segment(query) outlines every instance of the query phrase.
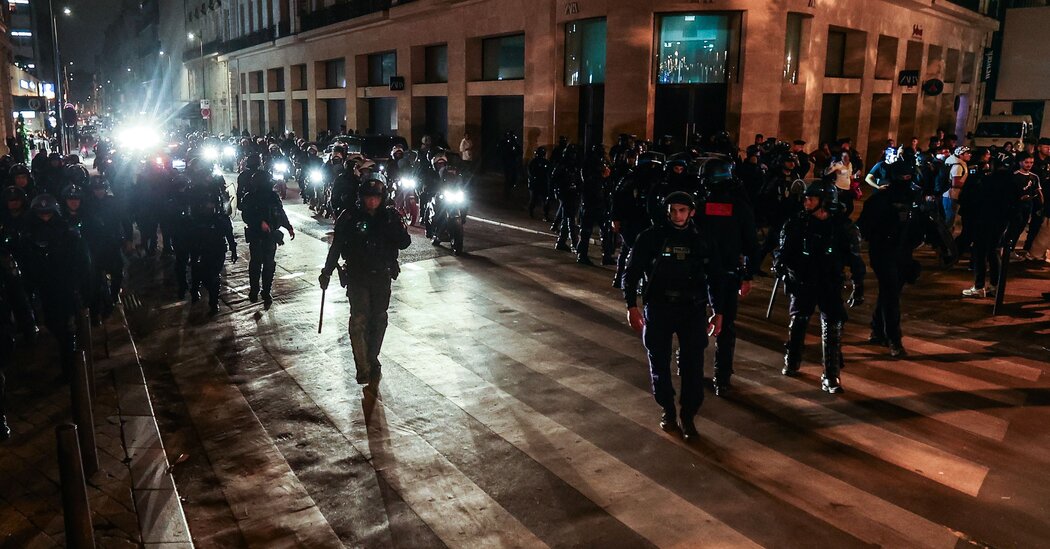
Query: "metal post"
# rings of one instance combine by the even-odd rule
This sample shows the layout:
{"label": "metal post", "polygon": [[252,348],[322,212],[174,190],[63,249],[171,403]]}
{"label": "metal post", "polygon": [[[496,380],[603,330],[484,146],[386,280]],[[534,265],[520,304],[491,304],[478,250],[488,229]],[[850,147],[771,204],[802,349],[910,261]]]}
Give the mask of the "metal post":
{"label": "metal post", "polygon": [[76,335],[77,351],[83,352],[85,364],[86,364],[89,392],[92,402],[96,399],[97,393],[96,394],[95,372],[93,358],[93,346],[92,329],[89,309],[84,309],[79,312],[77,319],[77,333]]}
{"label": "metal post", "polygon": [[57,120],[56,129],[56,140],[58,144],[59,153],[65,155],[67,149],[65,148],[62,115],[63,100],[62,71],[58,37],[57,22],[57,18],[55,15],[52,0],[48,0],[48,7],[51,19],[52,44],[54,52],[54,58],[55,82],[54,87],[56,107],[55,111]]}
{"label": "metal post", "polygon": [[70,548],[95,548],[95,543],[90,509],[86,486],[85,472],[82,467],[77,426],[70,424],[55,427],[58,451],[66,545]]}
{"label": "metal post", "polygon": [[74,421],[78,427],[84,474],[90,476],[98,470],[97,450],[95,440],[93,413],[85,354],[83,351],[79,351],[74,366],[74,379],[71,388]]}

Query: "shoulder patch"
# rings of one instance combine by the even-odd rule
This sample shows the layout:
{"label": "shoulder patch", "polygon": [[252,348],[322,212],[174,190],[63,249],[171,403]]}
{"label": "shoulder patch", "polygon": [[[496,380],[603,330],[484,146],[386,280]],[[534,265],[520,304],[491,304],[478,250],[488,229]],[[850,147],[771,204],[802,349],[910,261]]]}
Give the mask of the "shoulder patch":
{"label": "shoulder patch", "polygon": [[728,217],[733,215],[733,204],[730,203],[709,202],[705,204],[705,214],[709,216]]}

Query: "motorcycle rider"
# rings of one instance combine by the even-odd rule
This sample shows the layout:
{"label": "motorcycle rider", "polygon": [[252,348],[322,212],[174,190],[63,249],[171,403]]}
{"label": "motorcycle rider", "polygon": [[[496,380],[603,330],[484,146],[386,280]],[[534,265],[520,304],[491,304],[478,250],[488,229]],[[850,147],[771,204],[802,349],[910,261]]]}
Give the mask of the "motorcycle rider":
{"label": "motorcycle rider", "polygon": [[[667,217],[665,221],[642,232],[638,237],[629,259],[623,283],[623,291],[628,311],[628,323],[635,331],[640,332],[648,354],[653,395],[663,410],[660,425],[666,432],[681,429],[686,441],[691,441],[699,436],[693,421],[703,401],[703,360],[708,335],[718,336],[722,326],[722,278],[721,253],[713,236],[699,230],[692,220],[695,209],[693,197],[687,193],[679,191],[666,196]],[[679,342],[678,369],[681,380],[680,410],[676,410],[671,375],[672,339],[676,334]],[[644,311],[638,307],[639,283],[644,275],[648,281],[642,296]],[[706,312],[709,303],[714,314],[708,319]]]}
{"label": "motorcycle rider", "polygon": [[388,322],[387,310],[391,294],[391,281],[396,279],[400,271],[397,261],[398,253],[410,246],[411,238],[403,221],[393,209],[384,205],[386,190],[382,180],[374,179],[361,186],[359,202],[339,216],[336,222],[333,241],[318,281],[322,289],[327,289],[331,275],[338,267],[340,257],[346,264],[340,270],[340,278],[344,279],[351,310],[349,332],[356,370],[356,382],[369,385],[377,387],[382,374],[378,358]]}
{"label": "motorcycle rider", "polygon": [[817,182],[809,185],[804,193],[803,211],[787,220],[780,234],[780,243],[774,254],[774,271],[783,279],[790,298],[789,312],[790,316],[789,339],[786,344],[785,365],[781,372],[788,377],[798,375],[807,326],[814,309],[818,307],[821,312],[824,372],[821,379],[821,389],[831,394],[842,392],[840,373],[842,365],[841,344],[843,325],[847,318],[841,295],[844,268],[849,267],[853,285],[853,291],[848,301],[851,308],[863,303],[865,266],[860,254],[860,233],[849,218],[835,211],[838,205],[834,198],[834,188],[824,182]]}
{"label": "motorcycle rider", "polygon": [[704,163],[702,174],[704,194],[703,200],[699,203],[694,221],[703,234],[718,235],[721,258],[720,263],[723,267],[722,328],[716,340],[713,370],[714,391],[716,396],[725,397],[730,389],[736,338],[735,322],[738,310],[738,299],[747,296],[750,292],[759,249],[754,213],[748,201],[744,190],[733,175],[733,164],[725,160],[715,159]]}
{"label": "motorcycle rider", "polygon": [[[311,144],[306,146],[306,152],[301,164],[302,168],[299,177],[299,186],[301,190],[302,199],[304,204],[310,203],[313,209],[323,195],[324,178],[327,171],[323,161],[318,154],[318,149],[316,145]],[[319,181],[315,175],[320,175]]]}
{"label": "motorcycle rider", "polygon": [[245,239],[249,245],[249,301],[253,303],[258,301],[260,294],[267,309],[272,305],[271,290],[276,267],[275,257],[278,246],[283,244],[283,234],[279,228],[286,228],[289,232],[291,240],[295,239],[295,232],[284,210],[279,194],[268,186],[269,174],[265,172],[255,173],[249,184],[250,191],[245,195],[241,218],[245,221]]}

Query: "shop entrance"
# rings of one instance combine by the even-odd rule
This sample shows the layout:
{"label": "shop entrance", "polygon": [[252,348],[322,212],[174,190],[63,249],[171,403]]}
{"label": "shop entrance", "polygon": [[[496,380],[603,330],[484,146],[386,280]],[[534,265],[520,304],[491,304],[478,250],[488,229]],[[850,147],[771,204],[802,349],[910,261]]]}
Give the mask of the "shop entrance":
{"label": "shop entrance", "polygon": [[664,136],[671,136],[675,148],[682,148],[692,143],[693,137],[697,135],[709,136],[726,128],[726,116],[728,104],[728,88],[726,84],[690,84],[686,85],[657,85],[654,124],[654,139],[658,140]]}

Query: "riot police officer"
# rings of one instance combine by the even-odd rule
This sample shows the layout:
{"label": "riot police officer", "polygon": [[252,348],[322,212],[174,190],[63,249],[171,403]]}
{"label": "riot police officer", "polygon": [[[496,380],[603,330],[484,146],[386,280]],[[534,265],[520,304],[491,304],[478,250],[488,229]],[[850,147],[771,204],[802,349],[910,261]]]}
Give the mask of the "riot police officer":
{"label": "riot police officer", "polygon": [[591,237],[594,229],[598,229],[601,244],[602,258],[602,265],[613,265],[615,261],[612,256],[615,250],[615,240],[609,224],[609,209],[610,195],[608,187],[611,171],[600,148],[602,145],[596,145],[583,169],[583,185],[581,191],[580,236],[577,252],[577,263],[590,266],[594,265],[588,256]]}
{"label": "riot police officer", "polygon": [[919,218],[918,203],[921,199],[921,191],[913,182],[914,171],[906,162],[898,161],[888,166],[889,183],[882,190],[872,195],[866,202],[857,223],[862,235],[869,243],[869,253],[870,265],[876,276],[879,289],[871,323],[870,343],[889,347],[891,356],[898,357],[907,355],[901,340],[900,313],[900,296],[905,283],[915,283],[919,274],[919,265],[912,257],[913,250],[923,240]]}
{"label": "riot police officer", "polygon": [[837,214],[832,188],[821,182],[810,184],[804,193],[803,211],[787,220],[780,234],[779,246],[774,253],[774,271],[783,279],[790,298],[789,314],[791,318],[783,374],[789,376],[797,375],[800,366],[806,331],[810,316],[818,306],[821,312],[824,372],[821,385],[824,391],[833,394],[842,392],[839,376],[842,365],[841,344],[843,325],[847,318],[841,295],[844,268],[849,267],[853,284],[853,292],[849,299],[850,307],[863,303],[865,266],[860,254],[860,235],[856,227],[846,216]]}
{"label": "riot police officer", "polygon": [[272,186],[272,182],[268,181],[269,177],[264,183],[263,178],[255,176],[259,173],[267,173],[262,168],[262,158],[260,154],[256,152],[249,152],[244,161],[245,168],[239,173],[237,180],[236,194],[238,210],[242,210],[242,203],[246,194],[252,189],[252,181],[270,186]]}
{"label": "riot police officer", "polygon": [[283,228],[288,229],[291,239],[295,239],[295,232],[284,210],[281,199],[277,192],[267,185],[269,178],[269,173],[260,171],[254,174],[249,182],[249,186],[252,190],[245,195],[242,210],[242,218],[245,223],[245,239],[249,246],[249,301],[253,303],[257,302],[261,294],[265,307],[269,308],[272,304],[271,290],[276,267],[275,255],[278,246],[283,244],[283,233],[279,230]]}
{"label": "riot police officer", "polygon": [[[721,304],[723,268],[721,264],[721,253],[715,240],[700,230],[691,220],[696,210],[692,196],[684,192],[675,192],[666,197],[667,220],[642,232],[637,239],[629,259],[623,283],[623,291],[628,310],[628,322],[634,330],[641,333],[648,354],[653,395],[663,410],[660,427],[668,431],[680,429],[688,442],[698,436],[693,420],[703,401],[703,361],[708,335],[718,336],[722,326]],[[681,379],[680,411],[676,412],[671,375],[672,339],[676,334],[679,342],[678,368]],[[638,307],[639,283],[644,275],[648,281],[642,296],[644,311]],[[706,313],[708,303],[712,306],[713,314],[709,319]]]}
{"label": "riot police officer", "polygon": [[[404,222],[394,209],[384,205],[386,190],[381,180],[375,179],[360,187],[360,198],[356,206],[345,211],[336,222],[333,241],[319,279],[321,289],[327,289],[332,272],[340,268],[340,279],[344,279],[351,310],[349,332],[356,370],[357,383],[377,386],[381,377],[381,365],[378,358],[388,322],[387,310],[391,294],[391,282],[399,275],[398,254],[410,245],[411,239]],[[342,268],[338,264],[341,257],[345,263]]]}
{"label": "riot police officer", "polygon": [[560,218],[561,222],[558,239],[555,248],[562,251],[575,251],[579,243],[579,231],[578,220],[581,204],[581,193],[583,185],[583,172],[580,163],[578,148],[574,145],[569,145],[565,150],[562,156],[561,161],[553,170],[551,176],[551,188],[561,203]]}
{"label": "riot police officer", "polygon": [[613,287],[622,289],[622,280],[630,252],[638,235],[652,224],[647,208],[649,190],[662,175],[662,164],[649,154],[638,158],[638,167],[626,173],[619,182],[613,194],[611,216],[613,231],[621,236],[621,250],[617,260],[617,270],[613,282]]}
{"label": "riot police officer", "polygon": [[8,175],[10,179],[10,185],[20,189],[26,196],[29,201],[38,193],[29,168],[24,164],[15,164],[8,170]]}
{"label": "riot police officer", "polygon": [[527,182],[530,198],[528,206],[529,217],[534,218],[535,209],[542,204],[544,221],[550,221],[549,217],[550,203],[548,199],[549,185],[550,164],[548,160],[546,147],[537,147],[534,152],[534,156],[528,164],[526,170]]}
{"label": "riot police officer", "polygon": [[754,215],[743,188],[736,180],[732,171],[734,165],[725,160],[715,159],[705,163],[702,173],[704,193],[703,199],[697,210],[695,221],[703,234],[718,235],[723,269],[722,329],[716,340],[713,374],[715,396],[724,396],[728,394],[733,367],[736,336],[735,322],[738,310],[738,299],[749,295],[759,249]]}
{"label": "riot police officer", "polygon": [[230,262],[237,262],[236,242],[234,238],[231,220],[226,214],[218,209],[214,201],[206,198],[201,198],[191,207],[190,226],[187,232],[189,242],[191,246],[190,261],[193,284],[192,289],[193,301],[199,299],[199,293],[202,286],[207,290],[209,298],[209,315],[218,314],[218,303],[221,271],[225,262],[226,252],[230,251]]}

